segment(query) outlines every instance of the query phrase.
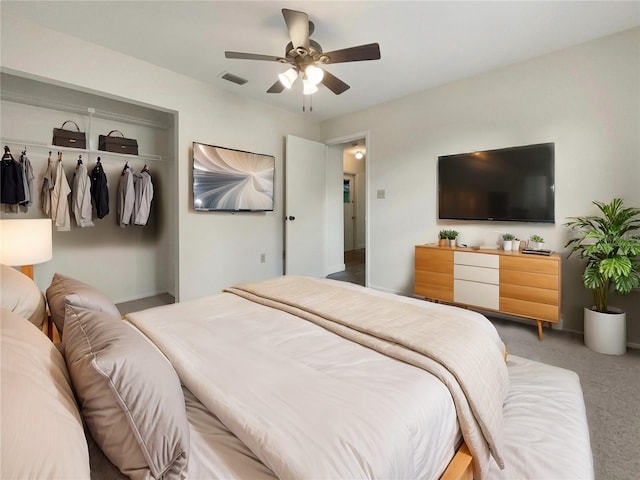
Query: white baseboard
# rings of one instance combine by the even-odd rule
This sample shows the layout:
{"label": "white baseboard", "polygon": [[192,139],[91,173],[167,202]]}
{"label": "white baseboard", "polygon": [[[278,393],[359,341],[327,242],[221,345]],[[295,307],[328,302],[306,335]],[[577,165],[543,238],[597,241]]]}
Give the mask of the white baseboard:
{"label": "white baseboard", "polygon": [[171,293],[164,291],[154,291],[156,292],[151,292],[138,294],[134,296],[113,300],[113,303],[116,304],[124,303],[141,299],[160,295],[167,294],[171,295]]}
{"label": "white baseboard", "polygon": [[336,265],[330,266],[327,268],[327,272],[325,276],[328,275],[335,273],[345,271],[346,267],[344,263],[340,264]]}

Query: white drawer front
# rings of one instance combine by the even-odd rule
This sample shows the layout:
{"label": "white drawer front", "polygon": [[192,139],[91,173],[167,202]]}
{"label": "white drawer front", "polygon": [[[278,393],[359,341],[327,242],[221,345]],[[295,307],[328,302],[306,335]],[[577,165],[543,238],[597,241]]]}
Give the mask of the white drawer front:
{"label": "white drawer front", "polygon": [[499,268],[499,255],[454,251],[454,263],[457,264],[493,268]]}
{"label": "white drawer front", "polygon": [[455,264],[454,267],[454,278],[458,279],[497,285],[499,284],[499,269]]}
{"label": "white drawer front", "polygon": [[499,286],[495,285],[455,279],[454,282],[454,302],[484,308],[495,310],[499,310]]}

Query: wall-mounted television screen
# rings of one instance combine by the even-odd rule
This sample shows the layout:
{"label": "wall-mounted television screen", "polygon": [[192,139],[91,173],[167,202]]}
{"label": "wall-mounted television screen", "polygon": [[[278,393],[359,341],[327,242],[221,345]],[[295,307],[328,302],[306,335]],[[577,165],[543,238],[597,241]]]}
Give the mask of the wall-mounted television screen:
{"label": "wall-mounted television screen", "polygon": [[204,211],[273,211],[274,205],[274,186],[275,160],[273,156],[253,153],[216,146],[193,142],[193,206],[195,210]]}
{"label": "wall-mounted television screen", "polygon": [[438,207],[439,219],[505,221],[554,223],[554,143],[539,144],[467,153],[438,156]]}

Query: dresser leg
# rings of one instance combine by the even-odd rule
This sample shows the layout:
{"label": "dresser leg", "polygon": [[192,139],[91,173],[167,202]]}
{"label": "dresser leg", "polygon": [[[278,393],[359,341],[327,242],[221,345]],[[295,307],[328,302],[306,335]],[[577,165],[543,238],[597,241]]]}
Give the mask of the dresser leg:
{"label": "dresser leg", "polygon": [[543,339],[542,325],[542,321],[538,320],[535,321],[537,322],[538,334],[539,340],[542,341]]}

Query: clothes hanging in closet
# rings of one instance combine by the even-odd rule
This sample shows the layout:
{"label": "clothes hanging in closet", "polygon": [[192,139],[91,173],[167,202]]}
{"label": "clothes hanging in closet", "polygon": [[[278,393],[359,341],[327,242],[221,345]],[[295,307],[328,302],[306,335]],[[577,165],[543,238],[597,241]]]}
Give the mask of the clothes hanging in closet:
{"label": "clothes hanging in closet", "polygon": [[91,195],[96,211],[96,215],[98,219],[104,218],[109,212],[109,194],[107,182],[107,178],[101,163],[100,157],[98,157],[97,162],[91,172],[90,180],[91,182]]}
{"label": "clothes hanging in closet", "polygon": [[51,157],[51,151],[49,153],[47,169],[44,175],[41,191],[41,204],[43,212],[47,217],[52,218],[51,197],[55,183],[56,173],[56,164]]}
{"label": "clothes hanging in closet", "polygon": [[10,151],[9,146],[4,146],[4,153],[0,162],[0,202],[9,205],[15,205],[25,201],[25,195],[23,178],[21,165],[14,158]]}
{"label": "clothes hanging in closet", "polygon": [[146,225],[150,214],[154,191],[151,175],[145,164],[145,166],[140,173],[134,175],[134,184],[135,198],[133,212],[133,223],[136,225]]}
{"label": "clothes hanging in closet", "polygon": [[133,179],[133,173],[127,162],[123,170],[119,181],[117,199],[117,222],[122,227],[130,226],[135,200],[135,193]]}
{"label": "clothes hanging in closet", "polygon": [[89,177],[88,172],[81,159],[79,159],[74,174],[72,182],[72,199],[71,203],[74,216],[76,223],[79,227],[93,227],[92,214],[91,191],[91,183]]}
{"label": "clothes hanging in closet", "polygon": [[24,201],[19,203],[20,209],[25,212],[28,210],[28,207],[33,205],[34,196],[33,187],[33,182],[35,177],[31,163],[26,153],[26,149],[22,151],[19,162],[21,166],[22,170],[23,181],[25,197]]}
{"label": "clothes hanging in closet", "polygon": [[69,185],[63,168],[62,159],[62,154],[59,152],[56,167],[56,172],[54,188],[51,191],[51,217],[56,227],[57,231],[70,231],[70,219],[68,195],[72,192]]}

